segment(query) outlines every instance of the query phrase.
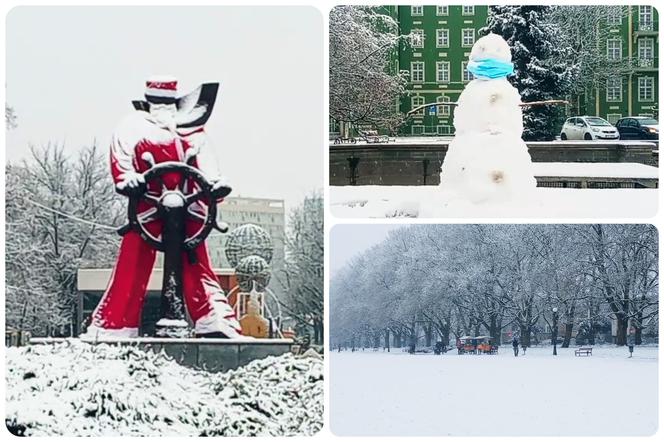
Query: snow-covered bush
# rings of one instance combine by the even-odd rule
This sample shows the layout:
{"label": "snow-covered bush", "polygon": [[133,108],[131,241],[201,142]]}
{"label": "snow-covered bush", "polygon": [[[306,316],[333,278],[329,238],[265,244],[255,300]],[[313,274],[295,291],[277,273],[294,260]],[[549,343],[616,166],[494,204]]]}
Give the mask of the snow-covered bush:
{"label": "snow-covered bush", "polygon": [[181,366],[163,354],[157,354],[134,347],[101,344],[93,346],[74,339],[61,344],[7,349],[6,372],[6,424],[13,432],[31,436],[91,436],[114,435],[137,436],[196,436],[311,435],[321,429],[323,420],[323,362],[316,358],[299,358],[289,354],[257,360],[235,370],[224,373],[210,373]]}

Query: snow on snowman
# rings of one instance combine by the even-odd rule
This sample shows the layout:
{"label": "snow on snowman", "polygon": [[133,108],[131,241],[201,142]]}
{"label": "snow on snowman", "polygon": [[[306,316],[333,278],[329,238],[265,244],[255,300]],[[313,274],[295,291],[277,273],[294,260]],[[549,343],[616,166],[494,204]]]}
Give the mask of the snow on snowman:
{"label": "snow on snowman", "polygon": [[501,36],[491,33],[477,40],[472,48],[467,68],[475,77],[463,90],[458,100],[454,117],[455,137],[450,143],[441,168],[440,183],[441,188],[473,203],[500,202],[517,199],[526,199],[536,187],[532,163],[527,146],[522,139],[523,125],[520,93],[506,79],[514,70],[509,46]]}

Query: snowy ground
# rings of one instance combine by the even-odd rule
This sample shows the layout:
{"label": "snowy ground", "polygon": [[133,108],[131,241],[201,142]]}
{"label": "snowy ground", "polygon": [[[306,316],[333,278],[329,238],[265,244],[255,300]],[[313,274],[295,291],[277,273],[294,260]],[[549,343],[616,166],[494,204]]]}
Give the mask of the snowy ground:
{"label": "snowy ground", "polygon": [[589,218],[633,218],[652,217],[657,213],[658,197],[658,189],[573,189],[537,188],[532,198],[509,202],[498,203],[472,204],[443,191],[437,186],[330,186],[330,205],[333,216],[345,218],[395,218],[410,217],[425,218],[468,217]]}
{"label": "snowy ground", "polygon": [[166,356],[143,351],[135,347],[101,344],[93,346],[74,339],[61,344],[6,348],[6,423],[15,433],[33,436],[269,436],[313,435],[323,427],[323,361],[315,357],[295,357],[291,354],[257,360],[235,370],[224,373],[210,373],[180,366]]}
{"label": "snowy ground", "polygon": [[629,360],[626,348],[595,347],[591,357],[575,357],[572,349],[560,349],[557,357],[551,356],[551,348],[530,348],[525,356],[514,357],[511,347],[501,347],[499,355],[458,355],[454,352],[439,356],[428,354],[411,355],[401,352],[330,352],[330,410],[331,430],[337,435],[416,436],[651,436],[657,429],[657,383],[658,349],[654,347],[636,348],[634,357]]}

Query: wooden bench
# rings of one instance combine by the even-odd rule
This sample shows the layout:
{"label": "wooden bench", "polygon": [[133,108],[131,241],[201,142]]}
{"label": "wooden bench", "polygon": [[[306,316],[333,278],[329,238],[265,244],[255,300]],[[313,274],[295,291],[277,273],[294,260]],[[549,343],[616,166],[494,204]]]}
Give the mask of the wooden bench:
{"label": "wooden bench", "polygon": [[577,349],[575,351],[575,356],[592,356],[592,347],[581,347]]}

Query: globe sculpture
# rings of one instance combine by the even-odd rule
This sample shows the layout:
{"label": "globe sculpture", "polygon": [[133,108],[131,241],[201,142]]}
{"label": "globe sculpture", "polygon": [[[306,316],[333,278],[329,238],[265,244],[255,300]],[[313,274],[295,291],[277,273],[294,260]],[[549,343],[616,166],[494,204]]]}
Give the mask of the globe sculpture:
{"label": "globe sculpture", "polygon": [[254,255],[262,258],[269,265],[273,256],[273,246],[272,241],[268,233],[262,228],[253,224],[247,224],[236,228],[230,233],[226,242],[225,253],[228,261],[232,267],[236,268],[242,259]]}
{"label": "globe sculpture", "polygon": [[269,265],[266,260],[259,256],[255,255],[250,255],[241,259],[235,269],[239,287],[244,292],[249,292],[253,289],[259,292],[263,292],[269,283],[271,274]]}

